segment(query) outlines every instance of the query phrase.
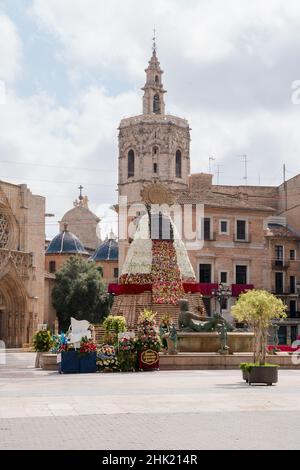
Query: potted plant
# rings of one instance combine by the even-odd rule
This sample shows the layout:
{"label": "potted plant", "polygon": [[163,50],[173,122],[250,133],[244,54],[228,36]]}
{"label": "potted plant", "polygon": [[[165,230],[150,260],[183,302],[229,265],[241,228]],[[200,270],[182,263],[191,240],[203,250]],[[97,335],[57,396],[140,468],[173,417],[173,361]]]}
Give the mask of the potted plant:
{"label": "potted plant", "polygon": [[134,371],[135,369],[136,360],[135,343],[134,339],[125,337],[124,337],[119,340],[118,345],[118,350],[117,357],[121,372],[125,372]]}
{"label": "potted plant", "polygon": [[253,329],[254,335],[254,359],[253,363],[243,364],[241,368],[245,379],[248,380],[249,386],[253,383],[263,383],[270,385],[278,382],[278,366],[266,363],[268,336],[268,331],[274,319],[280,319],[286,317],[286,307],[281,300],[272,294],[264,290],[258,290],[254,289],[240,295],[236,304],[232,308],[233,317],[239,322],[245,322]]}
{"label": "potted plant", "polygon": [[96,345],[93,341],[86,338],[83,338],[80,345],[79,354],[78,352],[79,360],[79,373],[95,373],[97,370],[97,366],[96,362],[97,356],[97,349]]}
{"label": "potted plant", "polygon": [[97,367],[99,372],[112,372],[119,371],[120,369],[114,346],[105,344],[99,347],[97,351]]}
{"label": "potted plant", "polygon": [[106,344],[108,344],[113,345],[117,343],[118,339],[118,334],[126,331],[126,320],[124,316],[118,316],[110,315],[104,320],[103,325],[105,332],[104,340]]}
{"label": "potted plant", "polygon": [[41,367],[42,354],[50,351],[53,342],[51,332],[48,330],[41,330],[36,333],[33,338],[33,345],[34,349],[37,353],[36,358],[35,365],[36,369]]}
{"label": "potted plant", "polygon": [[141,314],[138,321],[138,327],[137,336],[135,341],[135,345],[138,355],[138,368],[141,370],[151,370],[159,368],[159,352],[161,349],[161,344],[160,339],[155,327],[155,318],[156,314],[149,310],[145,310]]}

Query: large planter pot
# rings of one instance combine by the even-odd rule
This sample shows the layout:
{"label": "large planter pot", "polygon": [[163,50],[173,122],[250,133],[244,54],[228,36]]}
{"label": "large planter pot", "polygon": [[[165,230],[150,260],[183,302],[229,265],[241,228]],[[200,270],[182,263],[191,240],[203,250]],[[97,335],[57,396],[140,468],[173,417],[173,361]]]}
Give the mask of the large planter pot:
{"label": "large planter pot", "polygon": [[249,372],[248,373],[248,381],[249,385],[257,383],[264,383],[268,385],[271,385],[278,382],[278,367],[274,366],[253,366]]}
{"label": "large planter pot", "polygon": [[139,351],[138,356],[138,365],[140,370],[155,370],[159,369],[159,353],[156,351],[149,349],[143,351]]}
{"label": "large planter pot", "polygon": [[79,355],[79,373],[95,373],[97,370],[97,366],[96,362],[97,354],[96,352],[92,352],[83,355]]}
{"label": "large planter pot", "polygon": [[61,356],[61,361],[60,372],[66,374],[70,374],[79,373],[79,359],[77,351],[62,351]]}

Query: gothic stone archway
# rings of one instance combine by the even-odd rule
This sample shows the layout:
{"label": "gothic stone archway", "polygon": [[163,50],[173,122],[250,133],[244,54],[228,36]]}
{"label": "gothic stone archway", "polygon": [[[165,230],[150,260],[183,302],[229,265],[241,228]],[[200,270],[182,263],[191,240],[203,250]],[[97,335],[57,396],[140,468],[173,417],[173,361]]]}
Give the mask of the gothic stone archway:
{"label": "gothic stone archway", "polygon": [[19,279],[10,272],[0,279],[0,340],[5,342],[6,347],[21,347],[24,343],[28,341],[28,324],[26,316],[26,309],[27,301],[23,286],[21,284]]}

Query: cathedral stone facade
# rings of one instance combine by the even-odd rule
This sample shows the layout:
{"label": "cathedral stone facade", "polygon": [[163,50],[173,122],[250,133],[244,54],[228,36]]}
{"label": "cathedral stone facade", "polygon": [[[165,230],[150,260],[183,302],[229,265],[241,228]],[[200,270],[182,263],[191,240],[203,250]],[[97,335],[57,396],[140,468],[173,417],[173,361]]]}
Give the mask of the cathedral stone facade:
{"label": "cathedral stone facade", "polygon": [[20,347],[25,343],[29,343],[39,324],[44,322],[44,258],[45,236],[45,198],[32,194],[26,185],[16,185],[0,182],[0,339],[5,342],[7,347]]}

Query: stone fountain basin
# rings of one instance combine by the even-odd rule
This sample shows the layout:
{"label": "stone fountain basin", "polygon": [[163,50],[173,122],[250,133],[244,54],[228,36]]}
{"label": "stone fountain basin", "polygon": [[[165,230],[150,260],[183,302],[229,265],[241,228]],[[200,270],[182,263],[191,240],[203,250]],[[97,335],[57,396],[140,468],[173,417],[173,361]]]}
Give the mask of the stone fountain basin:
{"label": "stone fountain basin", "polygon": [[[178,352],[198,352],[208,353],[213,352],[217,353],[220,349],[221,344],[219,334],[216,332],[178,332]],[[252,352],[254,344],[254,334],[251,332],[227,332],[228,338],[229,353],[231,354],[241,352]]]}

